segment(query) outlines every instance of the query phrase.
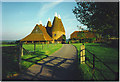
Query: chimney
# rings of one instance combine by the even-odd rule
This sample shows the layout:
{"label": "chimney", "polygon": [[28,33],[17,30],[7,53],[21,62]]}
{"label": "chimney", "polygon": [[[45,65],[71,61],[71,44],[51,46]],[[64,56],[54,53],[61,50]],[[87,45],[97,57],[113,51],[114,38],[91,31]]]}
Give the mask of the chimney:
{"label": "chimney", "polygon": [[58,18],[61,19],[60,15],[58,13]]}
{"label": "chimney", "polygon": [[48,21],[50,21],[50,18],[48,18]]}
{"label": "chimney", "polygon": [[39,25],[42,25],[42,21],[38,22],[41,24]]}
{"label": "chimney", "polygon": [[55,17],[57,17],[57,12],[55,12]]}

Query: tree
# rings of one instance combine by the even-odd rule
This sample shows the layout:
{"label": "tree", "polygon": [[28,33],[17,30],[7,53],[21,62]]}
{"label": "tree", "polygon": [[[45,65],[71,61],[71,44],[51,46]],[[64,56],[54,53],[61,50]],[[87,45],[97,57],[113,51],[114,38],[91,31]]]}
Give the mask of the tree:
{"label": "tree", "polygon": [[118,37],[118,7],[119,3],[117,2],[77,2],[77,6],[73,9],[73,13],[74,13],[78,21],[82,23],[83,24],[88,26],[88,28],[98,30],[96,31],[104,36],[108,35],[109,36],[114,36]]}
{"label": "tree", "polygon": [[66,36],[64,34],[62,37],[62,41],[66,41]]}

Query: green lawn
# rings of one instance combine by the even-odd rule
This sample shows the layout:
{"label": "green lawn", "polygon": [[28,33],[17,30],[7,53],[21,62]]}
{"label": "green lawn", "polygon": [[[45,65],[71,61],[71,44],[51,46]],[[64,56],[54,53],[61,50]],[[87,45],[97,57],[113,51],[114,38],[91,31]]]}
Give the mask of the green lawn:
{"label": "green lawn", "polygon": [[[112,69],[113,71],[118,72],[118,68],[119,64],[118,63],[119,59],[117,58],[119,58],[118,53],[118,49],[116,48],[109,47],[104,44],[105,45],[98,43],[86,43],[85,45],[86,49],[87,49],[92,53],[96,55],[94,56],[96,56],[100,59]],[[95,70],[95,75],[94,80],[115,80],[115,75],[104,65],[96,59],[95,60],[95,67],[99,69],[100,71]],[[91,80],[92,76],[91,70],[92,71],[86,64],[80,64],[80,68],[83,72],[84,80]],[[87,52],[86,53],[86,57],[88,57],[88,58],[92,63],[93,59],[93,56]],[[83,44],[78,43],[80,44],[72,44],[77,47],[78,51],[78,56],[80,51],[80,46]],[[86,63],[90,65],[92,68],[92,66],[87,60]],[[103,76],[99,73],[102,73],[105,77],[104,79]]]}
{"label": "green lawn", "polygon": [[0,44],[0,47],[7,46],[16,46],[16,44]]}
{"label": "green lawn", "polygon": [[[42,59],[53,53],[62,47],[62,44],[42,44],[44,45],[40,44],[36,44],[36,53],[32,54],[34,53],[26,53],[24,50],[24,55],[22,56],[22,60],[21,64],[23,68],[27,69],[28,68],[32,65],[36,63]],[[35,51],[34,50],[34,45],[32,44],[24,44],[23,47],[24,48],[28,51],[31,52]]]}
{"label": "green lawn", "polygon": [[[7,44],[5,45],[6,44],[2,45],[2,78],[3,80],[7,80],[10,75],[12,78],[13,74],[19,73],[18,55],[19,55],[17,50],[18,49],[14,48],[15,44],[13,45],[9,45]],[[43,58],[47,56],[45,55],[49,55],[53,53],[62,47],[62,44],[43,44],[43,48],[42,50],[42,46],[41,44],[37,44],[36,47],[36,53],[34,54],[31,53],[27,54],[24,50],[24,56],[22,57],[21,66],[22,64],[22,69],[26,69],[32,65],[39,61]],[[26,50],[30,51],[30,52],[34,50],[34,48],[33,44],[23,44],[23,46]]]}

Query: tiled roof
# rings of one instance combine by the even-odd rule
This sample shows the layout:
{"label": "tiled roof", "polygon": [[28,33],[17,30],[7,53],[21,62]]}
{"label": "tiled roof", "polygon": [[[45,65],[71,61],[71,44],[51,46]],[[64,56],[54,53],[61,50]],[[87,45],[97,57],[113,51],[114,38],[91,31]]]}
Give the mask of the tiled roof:
{"label": "tiled roof", "polygon": [[44,32],[45,40],[49,41],[52,40],[52,39],[47,32],[46,28],[44,26],[40,25],[39,24],[39,28],[42,30],[43,34]]}
{"label": "tiled roof", "polygon": [[[65,30],[62,22],[59,15],[59,18],[56,16],[55,15],[53,22],[53,23],[52,25],[50,20],[49,19],[46,27],[42,26],[42,24],[39,25],[37,24],[29,35],[19,41],[50,41],[54,39],[55,39],[55,37],[60,38],[62,37],[60,36],[64,34],[65,36]],[[57,35],[54,37],[54,34],[58,34]]]}
{"label": "tiled roof", "polygon": [[50,35],[51,38],[52,36],[52,26],[51,21],[48,21],[46,29],[48,34]]}
{"label": "tiled roof", "polygon": [[46,28],[44,26],[40,25],[36,25],[30,34],[21,40],[19,41],[51,41],[52,39],[48,34],[46,31]]}
{"label": "tiled roof", "polygon": [[93,38],[96,37],[95,33],[87,30],[85,31],[75,31],[70,35],[70,39],[76,38],[77,39],[89,38]]}
{"label": "tiled roof", "polygon": [[59,17],[54,17],[54,20],[52,26],[53,24],[52,28],[52,32],[55,31],[60,31],[65,32],[65,30],[62,22],[61,19],[57,18]]}

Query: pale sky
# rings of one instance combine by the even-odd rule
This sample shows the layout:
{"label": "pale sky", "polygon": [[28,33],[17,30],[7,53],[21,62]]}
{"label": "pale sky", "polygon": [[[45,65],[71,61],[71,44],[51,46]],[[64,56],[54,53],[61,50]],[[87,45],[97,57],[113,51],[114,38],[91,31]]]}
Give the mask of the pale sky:
{"label": "pale sky", "polygon": [[30,34],[33,29],[38,22],[39,25],[41,20],[43,25],[47,26],[46,25],[49,17],[52,23],[54,17],[56,11],[58,15],[59,13],[60,15],[61,19],[63,23],[65,30],[67,39],[70,38],[70,34],[75,31],[79,30],[77,26],[78,25],[82,25],[77,20],[72,12],[72,10],[76,5],[76,3],[74,2],[62,2],[63,0],[58,1],[60,2],[2,2],[2,39],[5,40],[19,40],[23,38],[29,34]]}

